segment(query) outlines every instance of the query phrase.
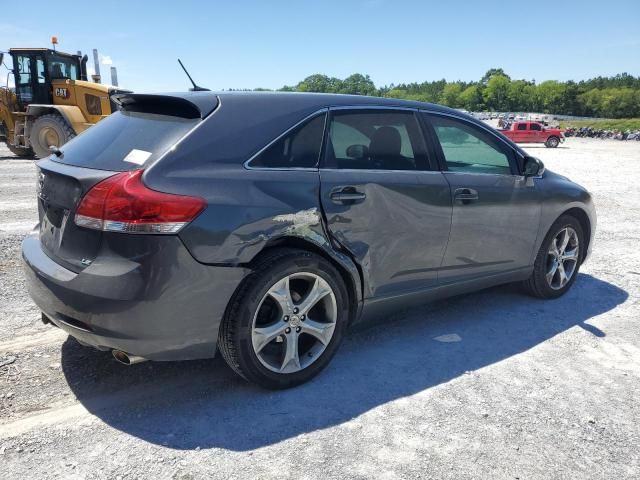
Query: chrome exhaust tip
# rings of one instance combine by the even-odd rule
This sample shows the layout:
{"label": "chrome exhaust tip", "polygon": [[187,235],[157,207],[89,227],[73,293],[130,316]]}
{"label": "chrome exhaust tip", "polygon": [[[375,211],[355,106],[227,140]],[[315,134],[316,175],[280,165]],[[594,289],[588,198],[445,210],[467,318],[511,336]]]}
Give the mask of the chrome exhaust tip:
{"label": "chrome exhaust tip", "polygon": [[114,359],[121,363],[125,365],[131,365],[147,361],[147,359],[143,357],[138,356],[129,354],[120,350],[115,350],[115,349],[111,351]]}

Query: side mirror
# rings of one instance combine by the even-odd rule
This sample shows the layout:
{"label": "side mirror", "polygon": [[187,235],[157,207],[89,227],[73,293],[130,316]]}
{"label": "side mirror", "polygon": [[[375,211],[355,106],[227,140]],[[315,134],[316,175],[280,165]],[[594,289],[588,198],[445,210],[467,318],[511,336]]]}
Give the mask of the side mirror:
{"label": "side mirror", "polygon": [[533,177],[540,176],[545,172],[545,167],[542,161],[535,157],[527,156],[524,160],[524,164],[523,175],[526,177]]}

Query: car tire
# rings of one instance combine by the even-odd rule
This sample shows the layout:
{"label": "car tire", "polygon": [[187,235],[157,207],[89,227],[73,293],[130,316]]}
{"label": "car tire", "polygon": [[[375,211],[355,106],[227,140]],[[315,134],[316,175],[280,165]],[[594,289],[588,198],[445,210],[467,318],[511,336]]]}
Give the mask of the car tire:
{"label": "car tire", "polygon": [[[585,248],[584,233],[581,225],[574,216],[563,215],[553,224],[546,236],[535,258],[533,271],[530,277],[524,283],[524,287],[527,293],[538,298],[549,299],[557,298],[563,295],[571,288],[579,273],[579,269],[585,254]],[[566,232],[571,237],[566,246],[562,247],[562,232]],[[562,274],[569,277],[566,279],[562,279]],[[574,261],[568,259],[574,257]],[[571,272],[567,275],[567,271]]]}
{"label": "car tire", "polygon": [[[303,250],[283,248],[271,250],[258,259],[251,274],[246,278],[231,299],[220,328],[218,343],[223,357],[229,366],[245,379],[267,389],[280,389],[292,387],[308,381],[322,371],[330,361],[337,350],[349,321],[349,297],[340,274],[332,264],[321,256]],[[305,310],[305,305],[311,305],[311,296],[317,290],[316,296],[323,295],[309,310]],[[311,315],[306,318],[302,310]]]}
{"label": "car tire", "polygon": [[546,140],[545,145],[548,148],[557,148],[560,142],[560,140],[559,138],[555,136],[551,136]]}
{"label": "car tire", "polygon": [[76,136],[75,133],[63,117],[56,113],[39,116],[34,121],[30,135],[30,142],[34,152],[38,158],[44,158],[51,154],[49,147],[52,146],[60,147]]}

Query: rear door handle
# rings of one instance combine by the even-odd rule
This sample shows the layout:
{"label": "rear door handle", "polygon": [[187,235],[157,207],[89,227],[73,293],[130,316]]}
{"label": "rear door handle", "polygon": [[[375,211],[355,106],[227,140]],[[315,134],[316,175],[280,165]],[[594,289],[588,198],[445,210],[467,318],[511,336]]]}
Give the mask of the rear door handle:
{"label": "rear door handle", "polygon": [[466,204],[476,201],[479,199],[477,191],[473,189],[467,188],[459,188],[454,191],[454,200]]}
{"label": "rear door handle", "polygon": [[331,200],[336,203],[355,203],[366,199],[366,194],[362,192],[357,191],[355,187],[343,187],[331,193],[330,196]]}

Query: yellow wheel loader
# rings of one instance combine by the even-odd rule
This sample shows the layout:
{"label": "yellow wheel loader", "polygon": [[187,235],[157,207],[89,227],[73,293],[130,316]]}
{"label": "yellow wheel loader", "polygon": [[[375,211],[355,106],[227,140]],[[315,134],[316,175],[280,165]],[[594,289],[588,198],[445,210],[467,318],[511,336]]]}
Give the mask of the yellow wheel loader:
{"label": "yellow wheel loader", "polygon": [[[14,154],[25,157],[45,157],[49,155],[51,147],[59,147],[80,133],[118,109],[110,99],[111,94],[129,92],[105,85],[89,82],[87,78],[87,56],[82,57],[44,48],[15,48],[8,51],[13,61],[13,69],[8,75],[13,75],[15,88],[9,88],[8,76],[6,87],[0,87],[0,137]],[[0,65],[4,55],[0,53]]]}

